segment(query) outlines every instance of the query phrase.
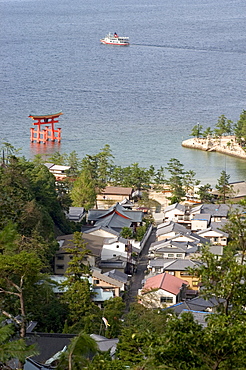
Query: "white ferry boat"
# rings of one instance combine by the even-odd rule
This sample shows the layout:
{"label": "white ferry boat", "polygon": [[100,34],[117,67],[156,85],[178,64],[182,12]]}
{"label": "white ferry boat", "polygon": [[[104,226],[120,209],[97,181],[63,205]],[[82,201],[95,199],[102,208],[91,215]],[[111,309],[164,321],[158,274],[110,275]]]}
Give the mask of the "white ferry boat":
{"label": "white ferry boat", "polygon": [[114,34],[109,33],[105,38],[101,39],[100,40],[101,43],[111,45],[128,46],[130,44],[129,39],[129,37],[125,37],[117,36],[119,35],[115,32]]}

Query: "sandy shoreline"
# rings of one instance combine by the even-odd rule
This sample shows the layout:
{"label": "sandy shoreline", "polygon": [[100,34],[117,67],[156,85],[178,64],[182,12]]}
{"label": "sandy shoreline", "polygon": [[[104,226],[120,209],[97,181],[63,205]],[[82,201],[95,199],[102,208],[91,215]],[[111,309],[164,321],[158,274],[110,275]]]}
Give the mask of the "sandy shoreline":
{"label": "sandy shoreline", "polygon": [[205,151],[213,151],[232,156],[237,157],[242,159],[246,159],[246,153],[236,141],[234,136],[223,136],[223,137],[215,139],[216,138],[194,138],[188,139],[182,142],[182,146],[185,147],[193,149],[197,149]]}

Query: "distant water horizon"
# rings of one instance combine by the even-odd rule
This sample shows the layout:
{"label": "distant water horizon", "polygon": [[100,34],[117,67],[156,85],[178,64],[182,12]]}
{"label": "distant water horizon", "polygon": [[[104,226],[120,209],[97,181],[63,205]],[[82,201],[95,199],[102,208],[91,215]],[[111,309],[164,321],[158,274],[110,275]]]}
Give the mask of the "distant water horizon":
{"label": "distant water horizon", "polygon": [[[182,141],[189,138],[192,127],[198,122],[205,128],[215,126],[219,116],[223,114],[236,123],[245,107],[246,96],[245,67],[246,45],[246,4],[242,0],[192,1],[167,0],[164,4],[161,0],[135,2],[131,0],[121,3],[99,0],[95,2],[59,0],[0,0],[2,30],[0,48],[0,94],[1,98],[0,141],[6,141],[20,149],[25,158],[31,158],[36,154],[51,154],[57,151],[69,153],[75,150],[81,159],[87,154],[96,154],[109,143],[117,165],[126,166],[137,162],[142,167],[148,168],[151,164],[156,168],[165,167],[170,158],[178,158],[187,170],[194,170],[201,182],[215,184],[222,170],[226,170],[234,181],[246,180],[246,161],[216,153],[209,153],[181,147]],[[53,113],[63,111],[59,125],[62,129],[62,143],[35,144],[29,140],[32,121],[28,115]],[[127,47],[108,46],[100,44],[100,39],[109,32],[115,32],[123,36],[129,36],[131,45]]]}

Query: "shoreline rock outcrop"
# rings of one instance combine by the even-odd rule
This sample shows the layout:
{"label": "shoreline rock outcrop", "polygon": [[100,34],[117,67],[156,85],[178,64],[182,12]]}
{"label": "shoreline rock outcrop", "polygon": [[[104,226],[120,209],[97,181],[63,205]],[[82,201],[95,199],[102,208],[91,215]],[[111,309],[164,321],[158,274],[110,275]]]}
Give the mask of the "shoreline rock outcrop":
{"label": "shoreline rock outcrop", "polygon": [[246,159],[246,153],[242,147],[236,142],[236,140],[235,136],[222,136],[224,137],[216,138],[209,137],[205,138],[194,138],[188,139],[182,142],[182,146],[188,148],[201,150],[210,152],[212,151],[236,157],[243,159]]}

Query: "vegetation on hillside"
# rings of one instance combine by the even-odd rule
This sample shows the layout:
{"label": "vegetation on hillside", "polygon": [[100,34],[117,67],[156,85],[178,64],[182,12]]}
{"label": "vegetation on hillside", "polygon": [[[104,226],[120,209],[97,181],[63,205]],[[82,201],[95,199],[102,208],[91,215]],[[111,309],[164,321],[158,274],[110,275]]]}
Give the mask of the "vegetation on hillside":
{"label": "vegetation on hillside", "polygon": [[[70,251],[73,257],[70,262],[63,294],[56,295],[48,275],[52,272],[52,260],[57,247],[56,238],[57,232],[68,234],[73,230],[74,225],[67,220],[65,213],[69,204],[82,199],[80,205],[87,209],[96,204],[96,194],[108,184],[132,187],[145,192],[148,187],[154,184],[158,187],[164,183],[168,185],[172,192],[171,202],[179,202],[191,188],[198,184],[193,171],[186,171],[181,162],[174,158],[170,159],[166,167],[169,177],[165,178],[163,168],[156,170],[152,165],[149,169],[142,168],[136,163],[125,168],[113,165],[111,149],[107,145],[96,156],[88,156],[80,161],[75,152],[69,156],[55,154],[53,158],[63,164],[72,163],[71,173],[65,182],[57,184],[54,177],[37,157],[32,161],[17,157],[13,151],[6,152],[0,170],[1,195],[0,200],[0,314],[11,319],[17,325],[15,330],[4,325],[6,331],[0,331],[0,341],[7,354],[0,356],[0,365],[4,369],[8,360],[13,354],[22,361],[24,354],[34,350],[25,346],[18,336],[25,337],[26,322],[30,320],[38,320],[37,330],[47,332],[72,332],[78,335],[59,365],[61,369],[75,368],[102,369],[181,369],[235,369],[242,370],[246,359],[245,314],[245,281],[246,277],[245,266],[246,243],[245,236],[246,225],[243,216],[246,210],[246,204],[242,202],[242,210],[231,214],[227,228],[230,238],[230,242],[223,257],[218,261],[204,248],[202,258],[206,265],[195,271],[204,286],[203,293],[205,297],[223,297],[223,303],[215,314],[209,315],[205,329],[197,324],[189,312],[178,317],[169,310],[157,310],[147,309],[137,303],[130,307],[130,312],[126,313],[124,301],[119,296],[106,302],[102,311],[92,301],[92,293],[90,283],[84,277],[91,274],[84,262],[84,257],[87,252],[81,233],[74,233],[74,248]],[[85,334],[93,333],[104,335],[109,338],[120,337],[115,360],[107,354],[99,353],[89,360],[85,350],[80,357],[77,350],[88,338]],[[228,175],[222,171],[217,187],[222,202],[230,191]],[[210,201],[208,189],[211,185],[207,184],[199,189],[203,200]],[[148,221],[143,229],[139,228],[137,238],[141,239],[146,229]],[[102,317],[107,317],[110,326],[104,326]],[[131,237],[129,230],[124,230],[123,237]],[[90,350],[94,352],[94,344],[89,340]],[[239,260],[234,256],[239,252]],[[71,365],[74,359],[77,365]]]}

